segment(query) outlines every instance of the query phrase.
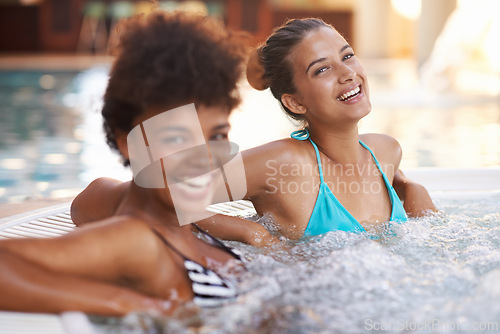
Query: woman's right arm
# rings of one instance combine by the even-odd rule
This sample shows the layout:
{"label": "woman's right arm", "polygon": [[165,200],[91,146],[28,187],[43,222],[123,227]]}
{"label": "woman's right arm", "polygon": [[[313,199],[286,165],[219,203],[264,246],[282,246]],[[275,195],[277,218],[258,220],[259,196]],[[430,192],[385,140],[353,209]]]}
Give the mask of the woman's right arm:
{"label": "woman's right arm", "polygon": [[113,216],[121,203],[123,197],[129,185],[129,182],[124,182],[110,178],[99,178],[90,183],[73,201],[71,205],[71,217],[76,226],[80,226],[86,223],[102,220]]}
{"label": "woman's right arm", "polygon": [[18,239],[4,240],[0,241],[0,301],[0,309],[18,311],[43,312],[59,312],[69,310],[76,310],[95,314],[122,315],[134,310],[161,309],[163,304],[159,300],[117,284],[121,279],[138,277],[152,267],[145,254],[155,253],[147,241],[147,234],[141,232],[139,224],[117,224],[113,221],[109,223],[93,224],[58,238]]}
{"label": "woman's right arm", "polygon": [[129,289],[107,283],[66,274],[57,273],[43,268],[7,251],[0,249],[0,296],[0,309],[12,311],[32,312],[55,313],[71,310],[76,310],[94,314],[121,316],[135,310],[157,310],[163,308],[163,303],[159,300],[141,294]]}

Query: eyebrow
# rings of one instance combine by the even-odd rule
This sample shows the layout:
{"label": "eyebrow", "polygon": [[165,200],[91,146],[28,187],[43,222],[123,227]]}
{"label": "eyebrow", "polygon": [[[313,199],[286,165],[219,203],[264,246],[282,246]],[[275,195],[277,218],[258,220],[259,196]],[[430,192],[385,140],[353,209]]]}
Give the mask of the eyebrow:
{"label": "eyebrow", "polygon": [[[310,68],[317,63],[321,62],[327,59],[324,57],[317,59],[311,62],[307,68],[306,70],[306,74],[307,74]],[[345,50],[352,47],[348,44],[346,44],[340,49],[339,53],[341,53]]]}
{"label": "eyebrow", "polygon": [[228,123],[223,123],[225,124],[221,124],[216,126],[212,129],[214,131],[223,129],[228,128],[230,128],[230,124]]}
{"label": "eyebrow", "polygon": [[[156,135],[157,134],[165,132],[182,132],[186,133],[190,132],[190,128],[189,130],[188,127],[182,126],[166,126],[156,131]],[[230,124],[229,123],[225,123],[216,126],[211,129],[211,131],[215,131],[224,129],[226,128],[230,128]]]}
{"label": "eyebrow", "polygon": [[188,131],[187,127],[181,126],[166,126],[157,130],[156,132],[159,133],[167,131],[168,131],[187,132],[189,132]]}
{"label": "eyebrow", "polygon": [[341,53],[348,48],[353,48],[348,44],[344,45],[340,50],[339,53]]}

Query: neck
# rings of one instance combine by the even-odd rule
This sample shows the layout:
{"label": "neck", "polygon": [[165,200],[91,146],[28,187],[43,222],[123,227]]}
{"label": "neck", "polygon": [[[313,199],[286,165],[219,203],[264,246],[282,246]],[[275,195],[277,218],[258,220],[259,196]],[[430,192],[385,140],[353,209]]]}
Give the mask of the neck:
{"label": "neck", "polygon": [[358,163],[361,159],[363,153],[359,144],[359,137],[357,123],[355,125],[348,128],[338,129],[332,129],[331,127],[319,124],[316,125],[312,124],[309,125],[309,130],[311,138],[318,147],[318,149],[332,161],[339,164]]}
{"label": "neck", "polygon": [[160,227],[176,233],[186,229],[189,230],[189,225],[180,226],[180,225],[174,208],[169,206],[162,200],[162,196],[168,197],[168,191],[160,189],[150,189],[137,186],[134,181],[132,181],[126,194],[121,206],[117,211],[118,216],[119,214],[127,215],[145,222],[152,227],[156,228]]}

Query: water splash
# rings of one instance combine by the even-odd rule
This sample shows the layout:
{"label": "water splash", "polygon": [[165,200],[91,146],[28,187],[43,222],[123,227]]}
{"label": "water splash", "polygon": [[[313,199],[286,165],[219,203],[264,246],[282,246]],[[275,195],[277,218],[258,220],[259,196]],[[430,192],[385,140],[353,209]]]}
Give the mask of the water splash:
{"label": "water splash", "polygon": [[446,200],[439,203],[440,213],[392,227],[393,236],[375,242],[363,235],[335,232],[303,242],[287,242],[281,250],[265,251],[237,243],[230,243],[239,249],[247,260],[248,272],[242,275],[240,288],[243,293],[236,303],[212,310],[199,310],[194,318],[172,319],[133,315],[126,318],[125,325],[113,327],[123,333],[124,327],[144,332],[161,333],[354,333],[384,329],[388,333],[411,331],[426,333],[449,333],[457,331],[472,332],[479,329],[483,332],[499,332],[500,305],[496,301],[500,296],[500,289],[497,283],[500,278],[500,227],[499,194],[487,198],[468,200]]}

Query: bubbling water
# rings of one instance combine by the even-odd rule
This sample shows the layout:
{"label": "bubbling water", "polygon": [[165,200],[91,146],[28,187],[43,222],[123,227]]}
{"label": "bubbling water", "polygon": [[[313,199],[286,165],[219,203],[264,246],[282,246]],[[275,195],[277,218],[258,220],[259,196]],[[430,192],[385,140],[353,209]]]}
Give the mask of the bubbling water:
{"label": "bubbling water", "polygon": [[500,296],[500,218],[500,193],[486,197],[469,200],[443,200],[437,203],[441,212],[419,219],[414,219],[402,225],[393,226],[391,235],[376,241],[366,236],[341,232],[333,232],[301,242],[286,241],[280,249],[264,250],[234,242],[228,243],[240,250],[246,259],[248,271],[241,278],[240,286],[242,293],[237,302],[215,309],[202,309],[194,315],[167,319],[135,314],[127,317],[121,325],[121,332],[144,331],[144,327],[166,333],[354,333],[383,330],[388,333],[411,331],[426,333],[473,332],[499,332],[500,304],[496,302]]}

